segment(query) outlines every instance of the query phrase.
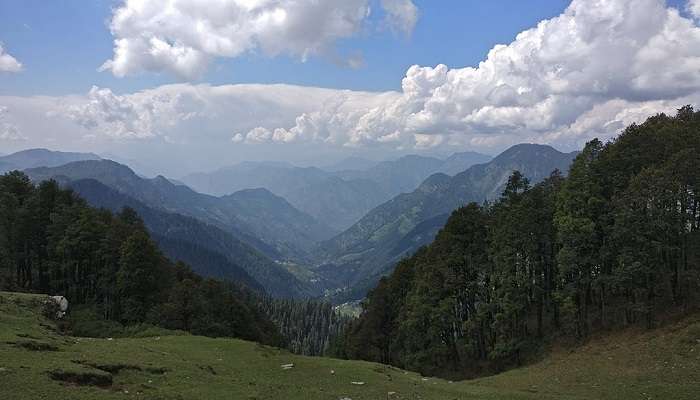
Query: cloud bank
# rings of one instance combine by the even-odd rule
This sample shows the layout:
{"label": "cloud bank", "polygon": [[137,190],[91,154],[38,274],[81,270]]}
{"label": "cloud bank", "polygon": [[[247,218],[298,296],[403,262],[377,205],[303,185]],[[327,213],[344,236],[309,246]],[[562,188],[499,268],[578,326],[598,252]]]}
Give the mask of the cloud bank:
{"label": "cloud bank", "polygon": [[[628,125],[659,112],[673,113],[684,104],[700,105],[700,26],[687,10],[698,2],[688,3],[686,11],[669,8],[663,0],[574,0],[562,14],[520,33],[510,44],[494,46],[479,65],[461,68],[413,66],[408,69],[397,92],[365,92],[284,85],[196,85],[187,83],[167,85],[134,93],[118,94],[107,88],[93,88],[85,95],[53,98],[0,98],[0,104],[12,108],[14,128],[29,137],[29,143],[41,144],[45,131],[64,143],[100,142],[105,149],[127,142],[129,150],[142,148],[144,153],[168,158],[177,146],[188,160],[200,152],[205,159],[191,160],[224,165],[232,157],[285,158],[360,151],[383,155],[393,152],[445,152],[468,149],[496,153],[513,144],[525,142],[548,143],[564,150],[578,149],[592,137],[611,138]],[[396,8],[384,1],[387,17],[410,23],[416,10]],[[274,4],[265,0],[255,4]]]}
{"label": "cloud bank", "polygon": [[0,44],[0,72],[9,72],[14,73],[22,71],[23,65],[16,59],[5,51],[1,43]]}
{"label": "cloud bank", "polygon": [[[312,56],[325,53],[340,39],[352,37],[363,29],[371,13],[370,0],[176,0],[128,0],[120,7],[115,9],[109,27],[114,37],[114,56],[100,67],[120,77],[144,71],[167,71],[184,78],[192,78],[201,75],[216,57],[235,58],[247,52],[260,51],[269,56],[284,54],[305,60]],[[396,31],[411,33],[417,20],[417,9],[411,0],[382,0],[381,5],[386,15],[386,22]],[[348,64],[356,64],[352,59]]]}
{"label": "cloud bank", "polygon": [[[292,127],[257,128],[243,137],[253,139],[266,129],[275,135],[261,135],[268,141],[325,140],[352,145],[393,142],[399,145],[412,144],[417,147],[436,146],[446,143],[459,143],[477,146],[505,144],[526,140],[539,142],[582,141],[595,135],[610,136],[625,125],[656,111],[666,111],[685,102],[697,102],[700,89],[700,29],[694,20],[683,17],[677,9],[667,8],[664,0],[574,0],[561,16],[540,22],[536,27],[520,33],[511,44],[495,46],[477,67],[451,69],[444,65],[433,67],[411,66],[403,79],[401,96],[388,103],[343,114],[334,113],[335,105],[299,116]],[[689,5],[694,11],[700,3],[696,1]],[[436,137],[427,141],[426,134]]]}

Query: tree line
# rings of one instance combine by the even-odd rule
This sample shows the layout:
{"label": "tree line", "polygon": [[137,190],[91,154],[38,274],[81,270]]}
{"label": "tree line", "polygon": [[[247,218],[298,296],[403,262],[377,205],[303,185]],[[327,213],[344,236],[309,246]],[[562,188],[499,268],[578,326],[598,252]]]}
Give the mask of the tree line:
{"label": "tree line", "polygon": [[128,207],[116,214],[91,207],[71,191],[62,189],[53,181],[45,181],[36,186],[22,172],[12,171],[0,177],[0,290],[29,292],[62,295],[68,298],[74,311],[72,320],[75,333],[104,334],[119,327],[145,324],[210,336],[232,336],[272,345],[283,345],[284,341],[277,328],[259,307],[258,295],[234,283],[202,278],[184,264],[172,262],[161,253],[137,213]]}
{"label": "tree line", "polygon": [[364,302],[362,316],[347,329],[337,348],[338,356],[386,363],[432,375],[467,376],[493,372],[522,363],[549,340],[579,341],[598,331],[636,324],[652,327],[670,315],[688,312],[700,303],[700,113],[686,105],[674,117],[662,114],[649,118],[645,123],[629,125],[619,137],[607,143],[596,140],[589,142],[575,160],[566,178],[556,170],[549,179],[533,187],[517,170],[509,179],[500,199],[491,204],[469,204],[455,211],[433,243],[399,263],[391,276],[383,279]]}

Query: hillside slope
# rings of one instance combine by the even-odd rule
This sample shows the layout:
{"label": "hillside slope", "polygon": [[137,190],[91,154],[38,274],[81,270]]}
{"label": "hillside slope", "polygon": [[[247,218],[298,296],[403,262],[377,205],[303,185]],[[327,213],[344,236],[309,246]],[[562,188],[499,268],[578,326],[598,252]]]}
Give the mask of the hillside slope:
{"label": "hillside slope", "polygon": [[519,170],[534,183],[540,182],[556,169],[565,173],[576,153],[562,153],[549,146],[529,144],[522,144],[511,147],[488,163],[476,165],[452,177],[441,173],[430,176],[413,192],[401,194],[372,210],[353,226],[339,235],[321,244],[320,249],[326,262],[318,270],[329,279],[335,278],[339,286],[355,287],[350,299],[363,297],[366,290],[374,286],[381,275],[386,274],[397,261],[431,241],[450,213],[455,209],[470,202],[481,202],[495,199],[502,190],[512,172]]}
{"label": "hillside slope", "polygon": [[[312,243],[322,237],[330,237],[332,231],[309,216],[293,208],[290,204],[268,192],[264,196],[262,191],[256,191],[258,199],[248,199],[252,203],[247,207],[242,207],[242,198],[252,196],[216,197],[195,192],[186,186],[174,184],[162,176],[151,179],[140,178],[128,167],[108,160],[76,162],[53,168],[40,168],[30,169],[25,172],[35,181],[64,177],[69,180],[94,179],[153,208],[189,216],[225,230],[274,259],[285,258],[303,259]],[[265,199],[264,203],[258,202],[261,197]]]}
{"label": "hillside slope", "polygon": [[242,283],[255,290],[261,286],[273,297],[303,297],[315,294],[285,269],[248,245],[227,232],[214,226],[206,224],[194,218],[154,209],[137,200],[118,192],[95,180],[87,179],[70,182],[69,186],[92,205],[118,212],[125,207],[133,208],[141,217],[164,253],[174,261],[183,261],[192,266],[193,270],[202,276],[226,279]]}
{"label": "hillside slope", "polygon": [[[575,351],[558,351],[540,363],[489,378],[456,383],[430,378],[374,363],[294,356],[284,351],[239,340],[206,338],[194,336],[167,336],[114,339],[76,338],[57,334],[39,312],[42,296],[0,292],[0,397],[13,400],[36,399],[115,399],[136,398],[159,399],[351,399],[355,400],[386,399],[392,400],[407,399],[439,400],[464,399],[500,400],[539,399],[583,400],[604,399],[695,399],[700,389],[700,318],[689,318],[666,328],[641,333],[629,332],[595,340]],[[280,365],[294,363],[293,369],[283,370]],[[359,386],[351,382],[365,382]]]}

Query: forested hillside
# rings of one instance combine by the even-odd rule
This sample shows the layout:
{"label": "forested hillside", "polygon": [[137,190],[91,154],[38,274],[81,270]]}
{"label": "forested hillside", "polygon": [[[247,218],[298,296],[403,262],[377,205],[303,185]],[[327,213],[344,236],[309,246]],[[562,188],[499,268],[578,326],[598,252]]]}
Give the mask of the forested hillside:
{"label": "forested hillside", "polygon": [[264,204],[241,208],[235,198],[221,198],[198,193],[186,186],[175,184],[161,176],[151,179],[145,179],[138,176],[128,167],[108,160],[75,162],[52,168],[36,168],[25,171],[36,182],[52,178],[64,181],[87,179],[94,179],[153,208],[192,217],[226,231],[273,259],[303,258],[311,242],[320,237],[328,237],[332,233],[329,229],[293,207],[283,199],[273,196],[268,192]]}
{"label": "forested hillside", "polygon": [[235,281],[254,289],[261,287],[269,294],[276,297],[293,298],[306,297],[314,294],[310,288],[300,282],[291,274],[255,249],[239,240],[228,232],[190,217],[154,209],[135,199],[118,192],[95,180],[87,179],[69,182],[69,186],[92,205],[118,212],[125,206],[136,210],[163,252],[172,259],[181,260],[189,264],[199,275]]}
{"label": "forested hillside", "polygon": [[320,258],[323,262],[317,272],[329,280],[335,280],[337,287],[346,289],[337,295],[338,301],[361,299],[378,281],[380,277],[389,273],[398,260],[415,252],[418,248],[431,242],[452,211],[470,202],[482,202],[496,198],[505,185],[509,176],[514,170],[518,170],[534,182],[539,182],[549,176],[551,172],[557,169],[565,173],[576,153],[562,153],[549,146],[529,144],[522,144],[511,147],[488,163],[476,165],[452,177],[442,173],[434,174],[427,179],[414,191],[402,194],[375,208],[349,229],[319,246]]}
{"label": "forested hillside", "polygon": [[330,303],[314,300],[276,299],[269,296],[261,300],[261,308],[279,328],[285,340],[287,349],[296,354],[315,356],[333,355],[336,351],[337,339],[342,335],[350,322],[352,318],[338,314]]}
{"label": "forested hillside", "polygon": [[556,173],[533,187],[521,172],[512,174],[499,199],[490,205],[470,204],[454,212],[433,243],[398,264],[391,277],[382,279],[366,300],[361,318],[349,329],[344,340],[344,356],[388,363],[429,374],[476,375],[522,364],[550,340],[579,341],[601,331],[632,325],[654,327],[676,314],[687,313],[698,306],[700,281],[700,114],[685,106],[674,118],[662,114],[649,118],[645,123],[628,127],[618,138],[606,144],[593,139],[576,158],[567,177]]}
{"label": "forested hillside", "polygon": [[132,326],[146,323],[172,329],[178,329],[211,336],[233,336],[270,344],[282,344],[283,340],[275,327],[260,309],[246,289],[230,283],[201,278],[182,263],[173,264],[164,256],[150,237],[141,219],[131,208],[115,215],[108,211],[91,208],[71,191],[60,189],[55,181],[46,181],[35,187],[25,174],[15,171],[0,177],[0,290],[21,291],[63,295],[69,299],[73,310],[70,329],[79,334],[106,335],[120,331],[122,326]]}

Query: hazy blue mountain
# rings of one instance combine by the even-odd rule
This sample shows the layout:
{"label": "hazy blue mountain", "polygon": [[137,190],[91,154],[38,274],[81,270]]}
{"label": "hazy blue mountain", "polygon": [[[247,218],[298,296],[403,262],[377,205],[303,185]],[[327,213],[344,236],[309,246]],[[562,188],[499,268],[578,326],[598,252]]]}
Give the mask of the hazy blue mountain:
{"label": "hazy blue mountain", "polygon": [[312,167],[304,168],[292,166],[284,163],[256,162],[244,162],[233,166],[224,168],[208,173],[195,173],[179,179],[198,192],[219,196],[230,194],[245,189],[264,188],[276,194],[286,198],[285,194],[297,188],[322,181],[330,176],[328,172]]}
{"label": "hazy blue mountain", "polygon": [[373,208],[401,193],[413,191],[423,180],[435,172],[446,171],[451,174],[458,170],[462,171],[477,163],[487,161],[490,157],[475,153],[468,152],[456,154],[445,160],[429,157],[410,155],[391,161],[377,162],[357,157],[351,157],[322,169],[311,167],[303,168],[284,163],[270,162],[246,162],[207,173],[197,173],[182,178],[182,182],[200,192],[219,196],[245,189],[264,188],[285,199],[296,208],[312,216],[317,220],[339,232],[347,229]]}
{"label": "hazy blue mountain", "polygon": [[321,244],[320,249],[326,261],[318,271],[326,277],[342,277],[344,286],[351,287],[369,279],[373,285],[381,275],[388,272],[397,260],[413,252],[422,245],[430,242],[451,211],[467,203],[495,199],[501,192],[511,173],[518,169],[534,183],[546,178],[556,169],[566,172],[576,153],[562,153],[548,146],[525,144],[510,148],[486,164],[475,165],[463,172],[452,177],[442,173],[434,174],[427,179],[414,191],[402,194],[375,208],[349,229],[332,239]]}
{"label": "hazy blue mountain", "polygon": [[351,170],[357,170],[361,171],[369,169],[374,167],[380,162],[357,156],[351,156],[332,164],[321,167],[321,169],[331,172],[335,172]]}
{"label": "hazy blue mountain", "polygon": [[53,151],[45,149],[29,149],[0,157],[0,168],[5,168],[22,170],[30,168],[41,167],[54,167],[76,161],[91,160],[99,160],[100,157],[91,153],[78,153]]}
{"label": "hazy blue mountain", "polygon": [[[249,244],[273,259],[304,259],[306,250],[310,247],[309,243],[332,233],[330,229],[295,209],[287,202],[277,196],[267,196],[264,203],[254,206],[243,207],[241,202],[229,197],[222,198],[198,193],[186,186],[174,184],[162,176],[151,179],[145,179],[138,176],[128,167],[109,160],[99,161],[80,161],[53,168],[39,168],[26,170],[27,174],[34,180],[41,180],[64,177],[70,180],[94,179],[151,207],[164,211],[190,216],[218,227],[231,233],[237,238]],[[250,201],[259,201],[259,197]]]}
{"label": "hazy blue mountain", "polygon": [[456,153],[445,159],[440,167],[436,172],[440,172],[452,176],[462,172],[474,165],[486,163],[492,160],[492,157],[487,155],[475,152],[459,152],[461,153]]}
{"label": "hazy blue mountain", "polygon": [[338,177],[332,176],[320,182],[297,188],[286,194],[286,198],[296,207],[340,232],[351,226],[373,208],[392,197],[392,193],[381,185],[371,180],[365,179],[344,180]]}
{"label": "hazy blue mountain", "polygon": [[133,208],[141,217],[161,249],[169,258],[187,263],[198,273],[204,276],[227,279],[243,283],[252,289],[263,289],[268,293],[276,297],[302,297],[316,294],[306,285],[300,282],[283,268],[250,246],[240,241],[227,232],[214,226],[205,224],[194,218],[155,209],[135,199],[113,189],[93,179],[84,179],[66,183],[92,205],[118,212],[126,206]]}
{"label": "hazy blue mountain", "polygon": [[437,158],[414,155],[408,155],[392,161],[384,161],[379,163],[375,166],[366,170],[341,171],[336,174],[341,177],[347,180],[358,179],[366,179],[371,180],[387,188],[390,193],[395,194],[413,191],[425,178],[439,169],[444,161]]}
{"label": "hazy blue mountain", "polygon": [[104,159],[108,159],[124,165],[128,165],[136,174],[142,177],[154,177],[160,174],[157,169],[141,160],[125,157],[112,153],[106,152],[108,153],[101,153],[100,156]]}
{"label": "hazy blue mountain", "polygon": [[337,233],[349,227],[368,211],[390,198],[393,194],[372,180],[362,179],[348,180],[342,179],[329,172],[313,167],[302,168],[280,163],[253,163],[249,162],[207,173],[192,174],[181,179],[184,183],[196,190],[215,195],[222,195],[246,189],[264,188],[288,201],[291,205],[333,229]]}
{"label": "hazy blue mountain", "polygon": [[289,243],[293,243],[306,251],[312,250],[316,243],[329,238],[338,233],[330,228],[321,224],[309,215],[295,208],[283,198],[275,195],[264,188],[241,190],[220,199],[236,210],[237,215],[249,228],[253,232],[260,237],[276,232],[278,241],[275,245],[281,248]]}

